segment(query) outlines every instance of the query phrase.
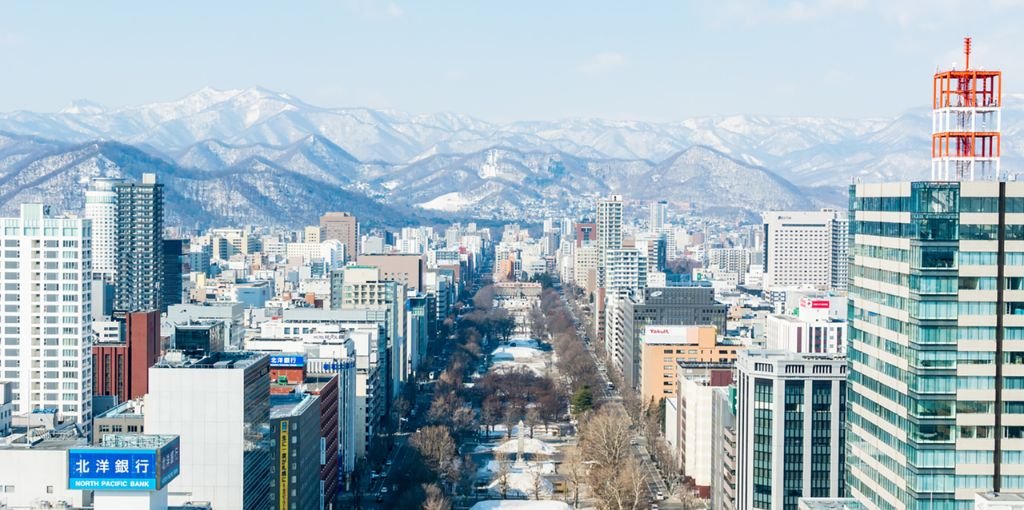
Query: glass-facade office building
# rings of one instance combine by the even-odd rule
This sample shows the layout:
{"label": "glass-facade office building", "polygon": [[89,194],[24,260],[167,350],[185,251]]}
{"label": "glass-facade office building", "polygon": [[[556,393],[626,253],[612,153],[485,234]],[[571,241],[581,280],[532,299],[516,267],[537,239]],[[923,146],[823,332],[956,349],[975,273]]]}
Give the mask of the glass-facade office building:
{"label": "glass-facade office building", "polygon": [[984,491],[1016,491],[1024,488],[1024,182],[916,182],[854,185],[850,194],[850,325],[847,460],[849,493],[871,509],[949,510],[974,508],[974,494]]}
{"label": "glass-facade office building", "polygon": [[833,354],[801,354],[778,350],[749,350],[741,350],[736,363],[737,373],[736,459],[736,508],[766,510],[797,510],[801,498],[836,498],[845,496],[845,463],[843,445],[845,441],[845,418],[847,363],[845,357]]}

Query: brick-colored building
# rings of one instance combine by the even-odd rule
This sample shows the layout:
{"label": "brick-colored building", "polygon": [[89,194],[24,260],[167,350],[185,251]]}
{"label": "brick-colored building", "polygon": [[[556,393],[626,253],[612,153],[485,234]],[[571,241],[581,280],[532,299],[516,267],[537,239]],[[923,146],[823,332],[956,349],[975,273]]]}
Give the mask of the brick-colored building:
{"label": "brick-colored building", "polygon": [[127,313],[120,320],[122,333],[118,342],[99,342],[93,345],[94,396],[117,396],[121,402],[143,397],[148,391],[148,370],[160,357],[160,311],[152,311]]}

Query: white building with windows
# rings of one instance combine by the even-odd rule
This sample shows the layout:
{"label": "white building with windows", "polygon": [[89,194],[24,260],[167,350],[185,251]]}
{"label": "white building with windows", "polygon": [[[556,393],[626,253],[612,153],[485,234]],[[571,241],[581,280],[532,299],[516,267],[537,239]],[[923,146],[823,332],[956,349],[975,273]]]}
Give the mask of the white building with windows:
{"label": "white building with windows", "polygon": [[817,211],[776,211],[764,213],[764,288],[785,287],[809,287],[821,290],[844,289],[846,284],[845,278],[846,272],[837,266],[849,264],[846,234],[848,221],[846,213],[828,209]]}
{"label": "white building with windows", "polygon": [[117,212],[117,194],[114,187],[123,181],[119,179],[105,178],[92,179],[89,189],[85,193],[84,217],[92,221],[93,236],[92,247],[93,271],[94,275],[108,281],[113,281],[116,270]]}
{"label": "white building with windows", "polygon": [[86,434],[90,432],[92,419],[92,373],[91,248],[91,220],[78,218],[59,218],[49,216],[47,207],[40,204],[22,204],[20,217],[0,219],[3,227],[0,237],[3,270],[0,274],[3,308],[1,312],[3,347],[0,351],[0,382],[13,383],[13,414],[23,414],[38,409],[56,410],[59,421],[76,421]]}

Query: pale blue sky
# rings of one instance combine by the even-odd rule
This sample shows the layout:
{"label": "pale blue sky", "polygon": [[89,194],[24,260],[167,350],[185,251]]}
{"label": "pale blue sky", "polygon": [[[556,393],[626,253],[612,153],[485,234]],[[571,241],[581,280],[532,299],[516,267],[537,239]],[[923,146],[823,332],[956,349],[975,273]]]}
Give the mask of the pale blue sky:
{"label": "pale blue sky", "polygon": [[732,113],[861,117],[895,115],[908,108],[928,105],[934,68],[961,61],[961,39],[966,34],[975,37],[975,63],[1005,70],[1008,92],[1024,91],[1024,3],[1020,0],[917,0],[687,1],[664,2],[548,1],[337,0],[328,2],[246,1],[102,2],[6,2],[0,10],[0,110],[58,110],[75,98],[86,98],[115,107],[175,99],[205,85],[221,88],[260,86],[292,94],[311,103],[326,106],[372,106],[419,112],[454,111],[494,121],[586,117],[664,120]]}

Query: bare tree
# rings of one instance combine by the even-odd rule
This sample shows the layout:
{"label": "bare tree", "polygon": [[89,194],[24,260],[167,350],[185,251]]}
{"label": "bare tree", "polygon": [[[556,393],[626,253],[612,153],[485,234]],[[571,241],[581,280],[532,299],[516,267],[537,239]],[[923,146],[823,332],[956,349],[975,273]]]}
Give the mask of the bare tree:
{"label": "bare tree", "polygon": [[631,452],[630,442],[633,434],[628,417],[609,406],[601,408],[580,425],[580,444],[582,445],[584,457],[588,460],[604,466],[616,466],[629,456]]}
{"label": "bare tree", "polygon": [[496,454],[497,468],[495,475],[495,480],[497,481],[500,495],[502,499],[506,499],[510,483],[510,462],[507,454],[500,452]]}
{"label": "bare tree", "polygon": [[423,484],[423,489],[426,495],[425,501],[422,506],[422,510],[452,510],[452,503],[443,493],[443,492],[437,484]]}
{"label": "bare tree", "polygon": [[636,458],[628,456],[622,463],[613,466],[601,465],[595,463],[588,474],[588,482],[600,504],[601,507],[613,510],[638,510],[645,501],[645,495],[647,491],[647,478]]}
{"label": "bare tree", "polygon": [[503,423],[506,428],[506,437],[511,438],[512,431],[513,427],[518,419],[518,414],[514,406],[510,405],[506,405],[503,411]]}
{"label": "bare tree", "polygon": [[565,501],[572,504],[574,508],[578,507],[580,495],[580,489],[585,483],[587,471],[586,465],[579,446],[569,446],[564,450],[565,454],[561,465],[562,473],[565,477],[566,486],[565,495]]}
{"label": "bare tree", "polygon": [[683,510],[698,510],[707,508],[707,502],[696,495],[687,487],[681,485],[678,495],[682,504]]}
{"label": "bare tree", "polygon": [[643,495],[646,491],[646,477],[637,458],[632,454],[631,440],[633,433],[628,416],[616,408],[609,406],[602,408],[581,422],[579,433],[582,456],[591,467],[587,473],[588,486],[593,490],[594,495],[601,503],[600,507],[616,510],[637,510],[643,501]]}
{"label": "bare tree", "polygon": [[450,464],[456,453],[456,447],[455,442],[446,426],[436,425],[421,428],[410,436],[409,442],[423,457],[428,463],[431,469],[438,474],[443,474]]}
{"label": "bare tree", "polygon": [[472,299],[475,308],[483,310],[488,310],[493,307],[495,292],[493,286],[488,285],[479,289]]}
{"label": "bare tree", "polygon": [[542,474],[538,468],[531,473],[532,477],[531,479],[532,485],[532,492],[535,500],[540,500],[543,487],[544,479]]}
{"label": "bare tree", "polygon": [[535,426],[539,425],[541,421],[541,414],[539,408],[535,405],[531,405],[526,409],[525,418],[525,423],[529,428],[530,436],[531,440],[534,436],[534,430]]}

